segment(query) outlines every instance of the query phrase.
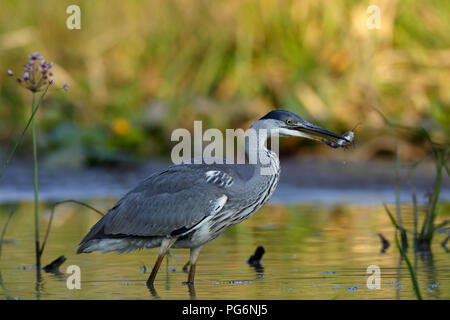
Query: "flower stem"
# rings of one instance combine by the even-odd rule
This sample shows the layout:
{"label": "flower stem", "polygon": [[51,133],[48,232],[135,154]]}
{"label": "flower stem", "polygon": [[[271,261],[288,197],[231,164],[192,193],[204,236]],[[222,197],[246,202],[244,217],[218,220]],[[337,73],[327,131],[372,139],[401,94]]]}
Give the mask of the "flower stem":
{"label": "flower stem", "polygon": [[28,121],[19,138],[16,142],[5,163],[2,168],[1,172],[0,173],[0,178],[2,177],[14,155],[23,138],[35,115],[38,110],[40,105],[44,98],[46,93],[47,93],[49,86],[47,86],[45,90],[42,94],[40,98],[38,103],[32,112],[32,113]]}
{"label": "flower stem", "polygon": [[[32,129],[33,154],[33,163],[34,185],[34,207],[35,229],[35,244],[36,258],[37,278],[39,283],[40,277],[40,272],[41,262],[39,236],[39,209],[38,186],[38,174],[37,151],[36,131],[35,124],[35,119],[32,119],[31,125]],[[32,114],[35,109],[36,92],[33,92],[32,101],[32,110],[31,108]]]}

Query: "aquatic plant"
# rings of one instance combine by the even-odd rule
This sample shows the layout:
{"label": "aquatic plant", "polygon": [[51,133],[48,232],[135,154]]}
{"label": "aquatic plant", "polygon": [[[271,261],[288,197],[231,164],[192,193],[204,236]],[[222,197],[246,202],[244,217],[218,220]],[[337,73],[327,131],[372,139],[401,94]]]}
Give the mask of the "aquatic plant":
{"label": "aquatic plant", "polygon": [[[429,143],[436,170],[436,179],[426,207],[426,213],[420,233],[418,231],[418,210],[416,190],[413,180],[413,174],[419,162],[416,162],[412,167],[409,174],[409,181],[412,191],[412,199],[414,218],[413,216],[414,226],[414,249],[415,253],[422,251],[431,251],[431,244],[434,232],[443,227],[450,222],[447,220],[438,225],[433,224],[437,215],[437,206],[441,189],[442,181],[443,168],[445,168],[448,175],[450,170],[446,165],[445,161],[448,157],[450,149],[450,145],[440,145],[434,142],[427,131],[423,127],[417,128],[398,124],[391,121],[379,110],[375,108],[374,109],[382,118],[389,129],[394,141],[395,159],[395,203],[397,220],[394,217],[387,205],[383,204],[388,215],[392,223],[396,230],[395,235],[395,243],[401,255],[401,259],[405,260],[408,268],[416,297],[420,300],[422,299],[415,271],[406,253],[408,248],[407,232],[402,223],[401,206],[399,188],[400,190],[400,161],[397,137],[395,131],[396,128],[414,130],[424,135]],[[398,232],[401,236],[401,242],[398,238]]]}
{"label": "aquatic plant", "polygon": [[427,132],[423,129],[429,141],[432,148],[432,154],[435,165],[436,173],[435,182],[427,204],[426,213],[420,233],[416,233],[414,239],[414,244],[416,251],[431,251],[431,244],[434,233],[439,229],[450,223],[450,221],[447,220],[438,225],[434,224],[437,214],[437,206],[441,190],[442,182],[443,168],[445,168],[448,175],[449,175],[449,168],[445,165],[445,160],[448,156],[450,150],[449,146],[440,148],[434,144]]}
{"label": "aquatic plant", "polygon": [[436,231],[448,224],[450,221],[446,220],[436,226],[435,221],[437,215],[439,198],[441,190],[444,167],[448,175],[450,173],[445,161],[448,157],[450,149],[450,146],[446,145],[439,145],[432,141],[427,131],[423,128],[418,128],[427,138],[431,148],[431,156],[433,159],[435,166],[436,175],[433,187],[429,194],[428,200],[425,206],[425,216],[419,233],[418,210],[416,190],[413,179],[414,171],[419,162],[413,165],[410,174],[410,184],[412,192],[412,200],[414,216],[414,249],[416,252],[425,251],[430,251],[433,237]]}
{"label": "aquatic plant", "polygon": [[[395,164],[395,192],[396,214],[397,220],[396,224],[401,234],[401,238],[402,248],[406,250],[408,246],[407,237],[406,238],[407,231],[402,225],[401,205],[399,192],[400,186],[400,170],[401,166],[395,129],[403,129],[415,131],[424,136],[428,142],[431,149],[430,154],[435,164],[436,176],[435,181],[426,206],[426,214],[420,232],[418,230],[418,210],[416,190],[413,179],[415,169],[420,162],[416,162],[410,170],[409,177],[409,182],[412,192],[412,200],[414,216],[414,247],[415,251],[430,251],[432,239],[435,231],[447,225],[450,221],[447,220],[435,226],[435,221],[437,214],[437,206],[442,184],[442,177],[444,169],[448,176],[450,171],[447,165],[446,160],[450,153],[450,144],[439,144],[433,141],[425,128],[421,127],[413,127],[407,126],[390,121],[379,109],[373,109],[381,116],[388,127],[394,140],[395,144],[394,148],[396,157]],[[392,222],[396,221],[391,217]]]}
{"label": "aquatic plant", "polygon": [[399,231],[401,235],[406,234],[406,230],[398,224],[389,209],[385,203],[384,205],[385,209],[392,223],[396,229],[395,236],[395,242],[398,249],[401,255],[402,259],[404,259],[407,265],[411,278],[411,283],[412,281],[414,291],[418,300],[422,300],[422,298],[415,271],[406,253],[406,249],[407,249],[403,244],[402,245],[398,239],[397,231],[398,233]]}
{"label": "aquatic plant", "polygon": [[[387,126],[394,141],[395,161],[395,193],[396,215],[398,222],[394,224],[400,232],[401,236],[401,240],[402,248],[406,250],[408,246],[407,234],[406,230],[403,226],[401,210],[400,191],[400,160],[398,148],[398,142],[393,125],[382,112],[374,107],[374,109],[382,118]],[[393,223],[396,221],[390,216]]]}
{"label": "aquatic plant", "polygon": [[[0,173],[0,178],[2,177],[22,140],[31,123],[33,150],[33,169],[34,191],[34,208],[35,240],[36,264],[37,276],[38,282],[40,278],[41,257],[42,253],[39,238],[39,208],[38,185],[38,169],[37,150],[36,127],[34,118],[41,104],[49,89],[54,83],[54,74],[51,70],[54,64],[53,62],[48,62],[37,51],[28,56],[28,62],[23,66],[24,72],[21,77],[17,78],[18,84],[32,93],[31,110],[31,114],[28,121],[19,138],[16,142],[5,163]],[[6,71],[11,78],[15,73],[11,70]],[[68,91],[68,86],[64,82],[63,90]],[[35,101],[39,92],[40,94],[38,102]]]}

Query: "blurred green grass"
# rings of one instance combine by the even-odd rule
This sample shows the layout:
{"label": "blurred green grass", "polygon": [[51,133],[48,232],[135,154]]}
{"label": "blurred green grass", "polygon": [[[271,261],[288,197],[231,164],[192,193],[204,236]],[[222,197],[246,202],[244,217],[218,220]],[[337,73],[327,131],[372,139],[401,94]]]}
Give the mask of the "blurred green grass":
{"label": "blurred green grass", "polygon": [[[170,133],[177,127],[192,128],[194,119],[203,119],[203,127],[231,128],[240,127],[247,128],[253,120],[276,106],[288,109],[337,132],[344,132],[361,123],[357,131],[359,141],[364,142],[355,156],[363,160],[394,152],[387,128],[371,107],[376,106],[393,121],[412,126],[424,126],[437,142],[447,143],[450,130],[450,2],[409,0],[401,1],[285,1],[281,0],[207,1],[168,0],[152,1],[76,1],[81,9],[81,30],[67,30],[66,25],[66,7],[73,2],[52,0],[41,2],[3,0],[0,12],[0,150],[9,147],[18,136],[28,116],[29,95],[7,76],[6,69],[21,70],[28,54],[37,51],[55,63],[55,77],[58,87],[65,81],[70,85],[70,92],[52,91],[38,114],[39,144],[46,154],[75,153],[95,162],[97,158],[126,154],[137,157],[166,156],[170,153]],[[418,160],[427,152],[425,137],[412,135],[410,131],[399,136],[402,158]],[[368,30],[366,8],[373,3],[381,7],[381,30]]]}

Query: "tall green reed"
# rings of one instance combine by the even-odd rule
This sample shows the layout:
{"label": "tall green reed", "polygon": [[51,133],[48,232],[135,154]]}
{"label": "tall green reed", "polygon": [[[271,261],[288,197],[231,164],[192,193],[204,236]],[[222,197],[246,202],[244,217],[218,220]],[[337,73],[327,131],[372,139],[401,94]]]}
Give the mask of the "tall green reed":
{"label": "tall green reed", "polygon": [[[31,123],[33,151],[33,171],[34,193],[34,221],[35,247],[37,278],[37,283],[40,283],[40,276],[42,249],[40,246],[39,233],[39,200],[38,177],[37,139],[36,133],[35,116],[43,100],[47,93],[49,88],[54,82],[52,68],[54,64],[53,62],[48,63],[42,56],[36,52],[28,56],[28,61],[24,66],[24,74],[16,81],[23,87],[32,92],[31,113],[30,117],[18,140],[16,142],[0,172],[0,178],[2,177],[22,141],[27,130]],[[42,92],[40,96],[37,105],[36,100],[38,92]],[[8,73],[11,77],[15,74],[9,69]],[[68,86],[64,84],[64,90],[68,91]]]}
{"label": "tall green reed", "polygon": [[[396,209],[398,225],[402,234],[402,245],[405,250],[408,245],[406,235],[406,229],[402,226],[401,203],[399,194],[400,184],[400,172],[401,166],[398,147],[398,143],[395,129],[403,129],[415,131],[424,136],[428,142],[431,149],[430,154],[434,162],[436,175],[435,180],[428,203],[426,205],[426,212],[424,220],[419,233],[418,222],[418,211],[416,190],[413,179],[414,171],[420,161],[414,164],[409,174],[409,181],[412,191],[412,201],[414,210],[414,247],[415,251],[427,251],[431,250],[431,244],[433,235],[438,228],[435,225],[435,220],[437,216],[439,198],[441,190],[443,173],[445,172],[450,176],[450,170],[446,164],[446,160],[450,153],[450,144],[438,144],[432,140],[427,130],[421,127],[413,127],[407,126],[390,121],[379,109],[373,109],[381,116],[388,127],[394,140],[395,144],[394,148],[396,157],[395,170]],[[450,221],[444,221],[441,225],[445,226]]]}
{"label": "tall green reed", "polygon": [[418,300],[422,300],[422,296],[420,290],[414,268],[413,268],[411,263],[406,253],[406,249],[403,244],[399,242],[397,233],[400,232],[400,234],[406,234],[406,230],[398,224],[389,209],[386,204],[383,204],[388,215],[391,220],[392,223],[396,229],[395,236],[395,242],[403,260],[405,260],[406,263],[411,277],[411,283],[412,281],[414,291]]}
{"label": "tall green reed", "polygon": [[[416,296],[420,301],[422,299],[415,271],[407,255],[408,244],[407,231],[402,224],[401,203],[399,194],[400,184],[400,172],[401,166],[398,146],[398,142],[395,130],[397,128],[412,130],[418,131],[425,136],[431,148],[431,153],[435,164],[436,172],[436,177],[432,192],[427,205],[425,216],[420,233],[418,230],[418,214],[417,193],[413,178],[415,169],[420,162],[416,162],[411,169],[409,173],[409,182],[412,192],[412,199],[414,218],[413,216],[414,226],[414,250],[415,254],[421,251],[431,251],[431,244],[434,232],[450,222],[447,220],[436,226],[434,222],[437,215],[437,206],[441,189],[443,169],[444,167],[449,175],[449,170],[444,161],[448,156],[450,149],[450,145],[440,145],[434,142],[427,131],[423,128],[417,128],[406,126],[392,122],[379,110],[375,108],[373,109],[381,116],[388,127],[394,140],[395,158],[395,203],[397,218],[396,220],[385,203],[384,205],[385,209],[392,223],[396,230],[395,235],[395,241],[402,258],[406,262]],[[398,232],[401,236],[401,243],[398,239]]]}

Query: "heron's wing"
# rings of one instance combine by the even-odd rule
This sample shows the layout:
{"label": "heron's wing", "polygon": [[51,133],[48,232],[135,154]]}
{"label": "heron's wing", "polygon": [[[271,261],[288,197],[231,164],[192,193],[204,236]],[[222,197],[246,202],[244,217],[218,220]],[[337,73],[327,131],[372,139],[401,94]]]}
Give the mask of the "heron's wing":
{"label": "heron's wing", "polygon": [[152,175],[127,194],[95,225],[82,242],[101,236],[116,235],[151,236],[164,236],[190,229],[200,222],[207,216],[222,209],[227,199],[221,186],[215,183],[211,185],[211,179],[206,174],[207,170],[194,166],[173,166],[162,172]]}

